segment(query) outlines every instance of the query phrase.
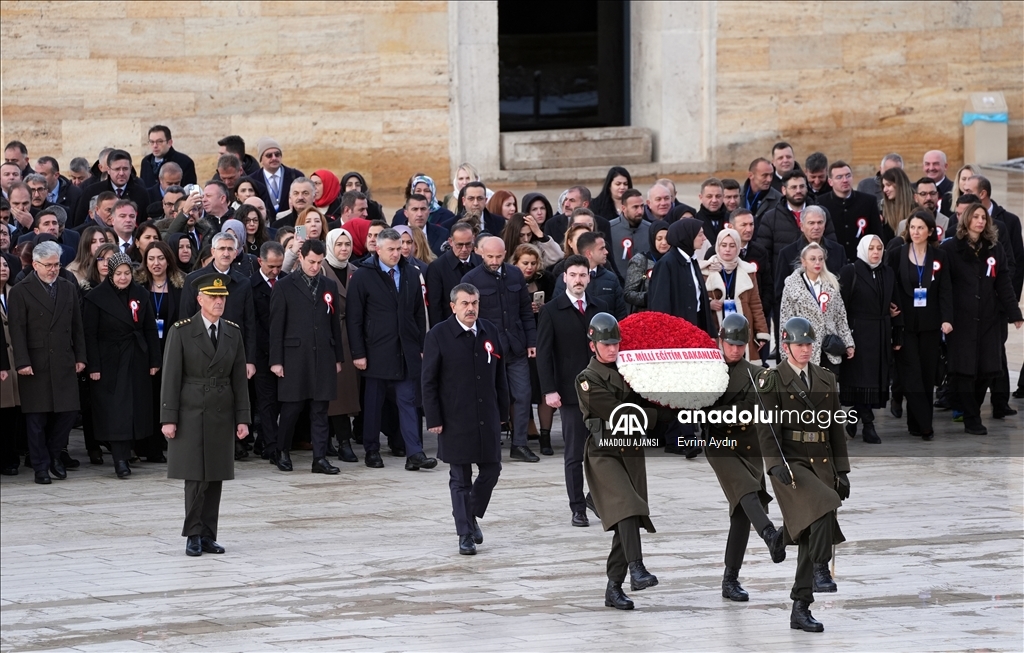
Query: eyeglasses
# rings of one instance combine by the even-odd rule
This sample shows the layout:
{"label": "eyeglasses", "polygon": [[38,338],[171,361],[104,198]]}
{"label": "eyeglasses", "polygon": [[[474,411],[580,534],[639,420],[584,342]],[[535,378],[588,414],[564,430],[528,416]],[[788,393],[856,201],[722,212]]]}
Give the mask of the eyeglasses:
{"label": "eyeglasses", "polygon": [[148,141],[150,145],[161,145],[167,143],[167,139],[152,140],[152,139]]}
{"label": "eyeglasses", "polygon": [[279,158],[283,157],[281,152],[272,151],[268,151],[263,154],[264,158]]}
{"label": "eyeglasses", "polygon": [[926,191],[919,191],[915,194],[925,197],[938,197],[939,193],[936,191],[924,192]]}
{"label": "eyeglasses", "polygon": [[244,220],[245,225],[246,224],[259,224],[260,220],[258,217],[249,217]]}
{"label": "eyeglasses", "polygon": [[49,263],[35,262],[35,264],[47,270],[54,270],[60,267],[60,262],[54,263]]}
{"label": "eyeglasses", "polygon": [[30,194],[47,194],[49,190],[45,187],[29,187]]}

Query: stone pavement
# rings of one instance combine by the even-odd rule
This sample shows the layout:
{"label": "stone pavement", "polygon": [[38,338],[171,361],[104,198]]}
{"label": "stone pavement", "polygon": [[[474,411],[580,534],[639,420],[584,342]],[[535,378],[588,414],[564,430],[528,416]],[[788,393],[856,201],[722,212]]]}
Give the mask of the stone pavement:
{"label": "stone pavement", "polygon": [[[0,536],[1,651],[290,650],[679,650],[1020,650],[1024,641],[1024,460],[1021,456],[1024,419],[988,420],[989,437],[966,436],[940,412],[936,441],[927,444],[900,432],[900,423],[885,411],[878,418],[883,445],[853,441],[852,497],[839,513],[848,542],[839,546],[836,566],[837,594],[819,596],[813,612],[826,626],[824,634],[807,634],[788,628],[789,598],[797,550],[782,564],[772,565],[760,540],[753,534],[740,580],[752,596],[748,604],[729,603],[719,596],[728,506],[706,461],[660,456],[648,460],[652,515],[659,533],[644,537],[645,561],[661,585],[632,595],[638,609],[625,613],[603,607],[604,565],[611,538],[594,522],[590,528],[571,528],[563,483],[560,438],[556,437],[556,456],[536,464],[506,463],[483,527],[485,541],[476,557],[458,556],[444,464],[429,472],[406,473],[399,459],[386,457],[383,471],[345,463],[339,477],[308,474],[309,453],[295,452],[296,472],[287,475],[251,458],[236,465],[238,479],[225,485],[219,539],[229,553],[186,558],[180,528],[184,501],[181,481],[166,480],[164,465],[138,463],[130,480],[117,480],[110,465],[87,465],[47,487],[33,485],[30,472],[2,478]],[[87,461],[78,432],[71,453]]]}

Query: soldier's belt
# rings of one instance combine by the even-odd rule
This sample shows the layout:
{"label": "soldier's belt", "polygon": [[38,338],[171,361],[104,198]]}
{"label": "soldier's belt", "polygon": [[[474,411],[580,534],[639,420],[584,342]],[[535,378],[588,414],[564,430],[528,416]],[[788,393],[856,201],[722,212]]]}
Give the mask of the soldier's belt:
{"label": "soldier's belt", "polygon": [[799,431],[787,429],[782,429],[783,436],[788,439],[799,442],[812,443],[825,442],[827,438],[826,432],[822,431]]}
{"label": "soldier's belt", "polygon": [[227,378],[205,377],[193,377],[187,376],[183,378],[183,382],[192,384],[212,386],[229,386],[231,383],[231,379]]}

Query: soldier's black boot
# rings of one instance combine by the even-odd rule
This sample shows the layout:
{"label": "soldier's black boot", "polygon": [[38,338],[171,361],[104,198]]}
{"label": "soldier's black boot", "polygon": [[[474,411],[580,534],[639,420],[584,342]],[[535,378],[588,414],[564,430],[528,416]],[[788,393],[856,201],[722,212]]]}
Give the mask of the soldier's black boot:
{"label": "soldier's black boot", "polygon": [[773,563],[780,563],[784,561],[786,557],[786,553],[784,539],[784,531],[775,529],[773,525],[769,524],[760,534],[767,546],[771,556]]}
{"label": "soldier's black boot", "polygon": [[552,456],[554,453],[551,443],[551,436],[550,429],[541,429],[539,437],[540,454],[547,456]]}
{"label": "soldier's black boot", "polygon": [[633,610],[634,604],[624,593],[622,589],[622,583],[613,581],[609,579],[606,589],[605,598],[605,606],[615,608],[621,610]]}
{"label": "soldier's black boot", "polygon": [[741,586],[738,580],[738,569],[728,568],[728,566],[725,570],[722,583],[722,596],[733,601],[742,602],[748,601],[749,597],[747,592]]}
{"label": "soldier's black boot", "polygon": [[638,560],[629,563],[630,585],[632,591],[638,591],[658,585],[658,578],[646,570],[642,560]]}
{"label": "soldier's black boot", "polygon": [[822,623],[813,618],[809,609],[809,603],[805,601],[797,600],[794,602],[791,614],[791,629],[799,629],[808,632],[823,632],[824,628]]}
{"label": "soldier's black boot", "polygon": [[813,565],[813,574],[812,591],[815,593],[833,593],[837,592],[837,586],[831,577],[827,563],[817,563]]}

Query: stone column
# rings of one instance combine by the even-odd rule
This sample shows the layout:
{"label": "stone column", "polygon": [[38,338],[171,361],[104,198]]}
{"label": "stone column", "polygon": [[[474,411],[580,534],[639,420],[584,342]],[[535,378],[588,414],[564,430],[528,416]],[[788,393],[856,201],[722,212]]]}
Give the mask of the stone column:
{"label": "stone column", "polygon": [[462,162],[473,163],[486,179],[486,173],[500,170],[499,146],[498,22],[498,8],[496,0],[475,2],[449,1],[448,6],[449,29],[450,117],[449,155],[451,176]]}

